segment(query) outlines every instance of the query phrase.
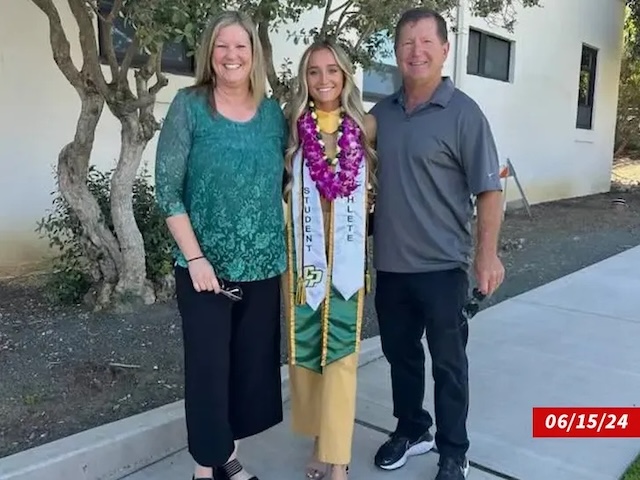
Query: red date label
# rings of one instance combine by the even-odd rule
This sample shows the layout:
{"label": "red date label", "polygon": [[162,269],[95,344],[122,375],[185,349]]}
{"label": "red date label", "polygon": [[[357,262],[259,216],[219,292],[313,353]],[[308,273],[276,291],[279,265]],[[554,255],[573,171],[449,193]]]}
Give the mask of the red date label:
{"label": "red date label", "polygon": [[538,438],[577,437],[596,437],[623,438],[640,437],[640,408],[631,407],[533,407],[533,437]]}

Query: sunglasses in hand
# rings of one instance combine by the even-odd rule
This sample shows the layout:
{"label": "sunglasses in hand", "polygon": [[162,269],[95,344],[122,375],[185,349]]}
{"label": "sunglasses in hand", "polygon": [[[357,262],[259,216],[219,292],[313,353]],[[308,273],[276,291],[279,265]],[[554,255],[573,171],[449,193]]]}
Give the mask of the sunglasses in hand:
{"label": "sunglasses in hand", "polygon": [[463,324],[477,314],[480,308],[480,303],[487,297],[478,288],[473,288],[472,295],[463,308],[462,313],[465,319]]}
{"label": "sunglasses in hand", "polygon": [[226,285],[223,280],[219,279],[218,278],[220,287],[221,288],[220,293],[228,298],[234,302],[242,300],[243,296],[243,291],[239,286],[235,285]]}

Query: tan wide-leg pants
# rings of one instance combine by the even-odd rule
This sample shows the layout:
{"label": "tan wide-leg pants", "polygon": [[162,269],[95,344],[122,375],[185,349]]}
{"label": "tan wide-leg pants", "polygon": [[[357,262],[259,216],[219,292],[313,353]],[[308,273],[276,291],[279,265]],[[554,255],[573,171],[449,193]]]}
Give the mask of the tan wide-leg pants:
{"label": "tan wide-leg pants", "polygon": [[358,353],[354,353],[328,365],[321,375],[302,367],[289,366],[292,416],[292,425],[294,432],[311,438],[318,437],[317,461],[341,465],[350,464],[356,405]]}

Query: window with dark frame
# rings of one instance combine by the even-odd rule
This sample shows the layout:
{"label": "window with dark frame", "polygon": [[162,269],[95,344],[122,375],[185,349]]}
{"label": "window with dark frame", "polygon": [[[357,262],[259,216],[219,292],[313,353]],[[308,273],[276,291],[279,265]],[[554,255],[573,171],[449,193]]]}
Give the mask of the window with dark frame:
{"label": "window with dark frame", "polygon": [[467,74],[508,82],[510,77],[511,57],[512,42],[474,29],[470,29],[469,34],[469,40],[467,60]]}
{"label": "window with dark frame", "polygon": [[582,44],[580,72],[578,86],[578,95],[577,110],[576,127],[579,129],[591,130],[593,122],[593,111],[595,91],[595,86],[597,62],[597,50]]}
{"label": "window with dark frame", "polygon": [[[193,56],[188,56],[188,50],[185,42],[178,43],[168,43],[164,45],[162,55],[161,66],[162,72],[179,75],[193,76],[195,72],[195,60]],[[113,23],[113,39],[115,54],[118,62],[122,62],[131,43],[135,35],[135,29],[121,17],[117,17]],[[100,57],[102,63],[107,64],[106,51],[102,38],[102,25],[98,20],[98,42]],[[139,68],[145,65],[149,56],[145,52],[140,52],[135,55],[131,65],[132,68]],[[112,8],[113,0],[102,0],[98,1],[100,13],[105,16],[109,14]]]}
{"label": "window with dark frame", "polygon": [[401,77],[396,66],[378,63],[368,69],[365,69],[363,73],[363,100],[367,102],[377,102],[389,95],[397,91],[401,85]]}

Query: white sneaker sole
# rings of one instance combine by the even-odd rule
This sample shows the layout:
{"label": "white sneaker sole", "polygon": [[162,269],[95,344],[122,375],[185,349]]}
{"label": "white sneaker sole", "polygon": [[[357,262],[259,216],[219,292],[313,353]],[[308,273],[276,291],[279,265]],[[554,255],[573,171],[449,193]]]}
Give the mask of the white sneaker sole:
{"label": "white sneaker sole", "polygon": [[466,479],[467,477],[470,469],[470,465],[468,461],[468,459],[465,463],[465,465],[462,470],[463,470],[463,475]]}
{"label": "white sneaker sole", "polygon": [[390,465],[380,466],[378,467],[385,470],[394,470],[399,468],[405,465],[410,457],[425,454],[432,450],[435,445],[435,440],[429,441],[431,442],[424,441],[416,444],[409,448],[403,456],[396,462]]}

